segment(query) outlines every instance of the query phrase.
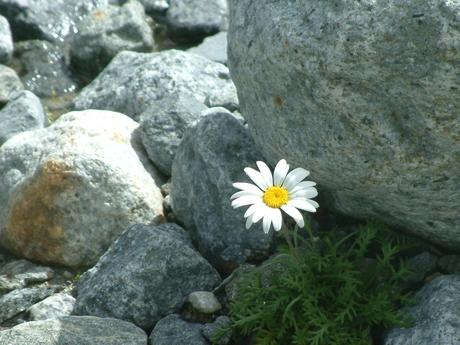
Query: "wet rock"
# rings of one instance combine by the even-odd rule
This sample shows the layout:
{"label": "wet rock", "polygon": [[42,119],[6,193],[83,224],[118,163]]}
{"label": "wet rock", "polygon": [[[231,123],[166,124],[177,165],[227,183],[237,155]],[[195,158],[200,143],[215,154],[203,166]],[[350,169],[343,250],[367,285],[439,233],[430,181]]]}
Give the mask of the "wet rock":
{"label": "wet rock", "polygon": [[34,305],[27,310],[29,317],[30,321],[36,321],[50,319],[54,319],[65,316],[69,316],[72,312],[74,307],[75,301],[74,297],[68,294],[64,293],[59,293],[51,296]]}
{"label": "wet rock", "polygon": [[233,209],[231,205],[230,197],[235,191],[231,183],[247,181],[243,169],[248,166],[255,166],[255,162],[262,159],[248,131],[239,121],[229,114],[218,113],[203,117],[197,124],[186,132],[176,154],[172,167],[171,200],[174,213],[192,234],[192,236],[200,251],[214,266],[223,272],[228,273],[247,260],[261,259],[268,255],[273,233],[265,235],[260,224],[254,225],[249,231],[245,229],[243,210]]}
{"label": "wet rock", "polygon": [[201,44],[196,47],[191,48],[187,50],[190,53],[198,54],[207,58],[213,61],[221,63],[227,65],[227,32],[220,32],[212,36],[205,38]]}
{"label": "wet rock", "polygon": [[12,93],[25,89],[20,79],[14,70],[4,65],[0,65],[0,107],[6,104],[10,100],[10,96]]}
{"label": "wet rock", "polygon": [[212,292],[206,291],[195,291],[190,294],[187,298],[187,302],[190,304],[194,311],[205,314],[212,314],[216,312],[222,308],[221,304],[219,302],[216,297]]}
{"label": "wet rock", "polygon": [[78,28],[79,33],[73,39],[70,52],[72,64],[79,73],[90,80],[94,78],[112,59],[119,51],[126,50],[144,52],[151,51],[154,43],[152,30],[146,21],[143,7],[138,1],[130,1],[121,7],[115,6],[109,6],[102,9],[98,9],[89,14],[79,23]]}
{"label": "wet rock", "polygon": [[4,108],[0,110],[0,145],[16,134],[30,130],[42,128],[48,124],[48,119],[43,109],[40,99],[31,92],[29,91],[21,91],[10,94],[10,100]]}
{"label": "wet rock", "polygon": [[417,304],[409,309],[409,315],[413,318],[414,326],[409,328],[403,329],[397,328],[389,331],[385,338],[384,345],[405,345],[409,344],[426,345],[450,345],[458,343],[460,339],[460,329],[458,325],[460,322],[460,311],[458,307],[460,300],[460,276],[452,275],[445,275],[437,278],[421,289],[415,296]]}
{"label": "wet rock", "polygon": [[57,96],[77,90],[77,84],[72,75],[68,66],[68,63],[61,47],[45,41],[33,40],[31,41],[26,41],[16,44],[15,54],[20,60],[23,66],[23,70],[21,74],[21,78],[26,88],[40,97],[46,97]]}
{"label": "wet rock", "polygon": [[10,291],[16,289],[21,289],[32,283],[41,283],[49,280],[54,277],[54,271],[50,268],[36,265],[26,260],[17,260],[8,263],[0,267],[0,292]]}
{"label": "wet rock", "polygon": [[0,343],[4,345],[94,345],[145,345],[147,342],[147,336],[143,331],[132,324],[124,321],[107,318],[100,318],[88,316],[71,316],[41,321],[36,321],[24,323],[8,330],[0,332]]}
{"label": "wet rock", "polygon": [[154,227],[141,225],[136,225],[125,231],[100,260],[97,265],[82,276],[77,285],[77,300],[74,313],[81,315],[109,316],[129,321],[145,329],[152,329],[156,322],[165,316],[179,310],[182,306],[188,294],[198,290],[209,290],[219,283],[220,277],[211,265],[193,248],[186,232],[176,224],[169,223]]}
{"label": "wet rock", "polygon": [[0,64],[4,64],[9,62],[12,56],[13,50],[13,45],[12,36],[9,24],[7,19],[0,15]]}
{"label": "wet rock", "polygon": [[317,0],[305,2],[230,0],[231,22],[228,33],[230,70],[241,100],[241,109],[257,145],[272,164],[283,157],[296,166],[307,168],[330,201],[328,206],[346,215],[366,219],[377,219],[408,230],[434,243],[454,249],[460,248],[460,163],[460,146],[458,112],[460,106],[458,69],[460,29],[458,23],[459,3],[447,0],[391,1],[347,1]]}
{"label": "wet rock", "polygon": [[228,11],[227,0],[170,0],[170,5],[167,14],[167,20],[169,35],[173,37],[176,41],[182,41],[195,42],[205,37],[226,29],[228,25]]}
{"label": "wet rock", "polygon": [[72,266],[93,265],[110,245],[127,226],[134,223],[148,223],[162,219],[162,195],[155,181],[162,183],[157,176],[150,174],[156,172],[148,163],[135,132],[139,125],[122,114],[95,110],[64,114],[50,127],[16,135],[0,147],[0,224],[0,244],[17,255],[43,262]]}
{"label": "wet rock", "polygon": [[171,314],[158,322],[149,337],[149,345],[181,345],[185,344],[190,345],[210,345],[208,343],[201,333],[203,325],[195,323],[192,323],[182,320],[178,314]]}
{"label": "wet rock", "polygon": [[171,167],[175,154],[186,129],[199,119],[202,112],[208,108],[201,102],[191,95],[178,93],[168,96],[151,104],[146,111],[141,114],[140,119],[141,124],[140,129],[143,144],[152,162],[165,174],[171,176]]}
{"label": "wet rock", "polygon": [[75,108],[80,109],[103,109],[119,111],[135,119],[152,105],[159,100],[177,93],[192,95],[199,101],[208,105],[229,107],[238,105],[236,92],[227,68],[221,64],[216,63],[197,55],[174,50],[169,50],[158,53],[149,53],[123,52],[119,53],[97,78],[90,84],[82,90],[75,100]]}

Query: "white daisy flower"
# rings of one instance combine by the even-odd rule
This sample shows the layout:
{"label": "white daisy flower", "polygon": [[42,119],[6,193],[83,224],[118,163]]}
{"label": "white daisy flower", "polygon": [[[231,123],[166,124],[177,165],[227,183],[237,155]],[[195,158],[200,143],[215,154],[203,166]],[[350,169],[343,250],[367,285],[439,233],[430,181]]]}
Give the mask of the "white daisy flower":
{"label": "white daisy flower", "polygon": [[293,218],[299,227],[304,227],[304,220],[299,210],[314,212],[320,205],[311,198],[317,197],[318,193],[315,187],[316,183],[312,181],[302,181],[309,175],[309,171],[302,168],[297,168],[288,173],[289,167],[285,159],[281,159],[276,166],[273,175],[267,165],[261,161],[257,161],[258,171],[248,167],[244,169],[245,172],[255,184],[245,183],[234,183],[233,186],[241,190],[231,196],[233,208],[251,205],[247,210],[244,215],[246,219],[246,228],[249,229],[251,225],[263,219],[263,229],[265,233],[268,233],[272,224],[275,230],[278,231],[282,228],[282,214],[281,210]]}

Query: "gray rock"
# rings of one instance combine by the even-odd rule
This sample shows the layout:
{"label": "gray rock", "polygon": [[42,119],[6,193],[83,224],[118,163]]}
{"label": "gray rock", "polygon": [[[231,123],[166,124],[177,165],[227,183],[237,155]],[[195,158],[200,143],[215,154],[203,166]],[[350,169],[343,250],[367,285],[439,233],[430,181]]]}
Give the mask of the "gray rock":
{"label": "gray rock", "polygon": [[109,6],[102,9],[98,9],[89,14],[79,23],[78,28],[79,33],[73,39],[70,51],[71,59],[72,64],[79,73],[90,80],[91,80],[108,64],[117,53],[123,50],[127,50],[145,52],[151,51],[153,47],[153,34],[151,29],[146,20],[143,7],[138,1],[130,1],[121,7],[115,6]]}
{"label": "gray rock", "polygon": [[15,47],[15,56],[17,55],[23,66],[23,72],[21,78],[26,88],[40,97],[46,97],[57,96],[77,90],[77,85],[71,73],[62,48],[46,41],[32,40],[17,43]]}
{"label": "gray rock", "polygon": [[201,102],[191,95],[178,93],[168,96],[151,104],[147,110],[140,115],[140,127],[142,142],[150,159],[165,174],[170,176],[172,164],[175,154],[185,131],[196,121],[200,118],[200,114],[208,108]]}
{"label": "gray rock", "polygon": [[413,327],[405,329],[396,328],[389,331],[385,338],[384,345],[435,345],[451,345],[460,343],[460,307],[460,276],[450,275],[438,277],[420,290],[416,295],[417,304],[408,311],[413,319],[414,325]]}
{"label": "gray rock", "polygon": [[12,56],[13,52],[13,45],[12,36],[9,24],[7,19],[0,15],[0,64],[8,63]]}
{"label": "gray rock", "polygon": [[212,36],[205,38],[201,44],[196,47],[191,48],[187,50],[188,52],[200,55],[205,57],[209,59],[227,65],[227,32],[220,32]]}
{"label": "gray rock", "polygon": [[264,258],[268,253],[270,246],[273,232],[265,235],[260,224],[254,225],[249,231],[245,229],[244,210],[231,208],[230,197],[235,191],[231,183],[247,181],[243,169],[248,166],[255,166],[255,161],[262,159],[248,131],[230,114],[217,113],[203,117],[197,124],[186,132],[176,154],[172,168],[171,199],[173,211],[181,222],[189,229],[201,253],[217,268],[222,272],[229,273],[244,261]]}
{"label": "gray rock", "polygon": [[10,94],[10,100],[4,108],[0,110],[0,145],[16,134],[30,130],[42,128],[48,124],[48,119],[44,111],[43,107],[39,98],[29,91],[21,91]]}
{"label": "gray rock", "polygon": [[95,8],[103,7],[108,4],[108,0],[35,0],[31,1],[17,0],[0,0],[0,11],[10,22],[15,40],[42,39],[51,41],[62,42],[77,32],[77,23],[87,14]]}
{"label": "gray rock", "polygon": [[0,107],[8,102],[9,102],[12,93],[25,89],[20,79],[14,70],[4,65],[0,65]]}
{"label": "gray rock", "polygon": [[140,140],[135,134],[138,124],[122,114],[96,110],[73,112],[61,116],[51,127],[17,134],[0,147],[0,245],[21,256],[43,262],[71,266],[93,265],[128,225],[135,223],[148,223],[162,219],[162,196],[155,180],[161,185],[161,181],[151,174],[155,170],[148,163],[141,149]]}
{"label": "gray rock", "polygon": [[9,319],[24,311],[36,303],[51,295],[55,292],[55,289],[50,287],[35,287],[31,288],[16,289],[0,297],[0,324]]}
{"label": "gray rock", "polygon": [[149,337],[149,345],[185,345],[183,344],[192,345],[210,345],[202,335],[201,332],[204,326],[196,323],[192,323],[182,320],[178,314],[171,314],[158,322]]}
{"label": "gray rock", "polygon": [[77,285],[77,300],[74,313],[82,315],[110,316],[129,321],[145,329],[152,329],[156,322],[165,316],[179,310],[183,304],[188,294],[197,290],[209,290],[219,283],[220,279],[213,267],[194,250],[186,232],[177,225],[169,223],[154,227],[136,225],[125,231],[100,260],[97,265],[82,276]]}
{"label": "gray rock", "polygon": [[195,311],[200,313],[207,314],[212,314],[216,312],[222,308],[221,304],[219,302],[216,297],[212,292],[206,291],[194,291],[187,297],[187,301]]}
{"label": "gray rock", "polygon": [[122,112],[135,119],[157,101],[173,94],[180,93],[191,95],[204,104],[207,99],[212,100],[213,106],[234,106],[238,104],[235,87],[232,82],[227,67],[196,55],[174,50],[169,50],[158,53],[150,53],[122,52],[118,54],[101,74],[79,94],[75,100],[75,109],[104,109]]}
{"label": "gray rock", "polygon": [[456,255],[445,255],[440,258],[438,262],[440,269],[444,272],[448,274],[455,274],[460,275],[460,256]]}
{"label": "gray rock", "polygon": [[[138,0],[143,6],[145,10],[146,13],[155,17],[158,16],[163,16],[169,7],[169,0]],[[120,5],[124,4],[128,1],[131,1],[129,0],[110,0],[109,2],[112,4],[116,5]]]}
{"label": "gray rock", "polygon": [[406,279],[405,283],[410,285],[422,283],[427,276],[435,271],[437,267],[438,257],[430,253],[425,251],[409,259],[408,263],[409,267],[413,274]]}
{"label": "gray rock", "polygon": [[446,0],[391,1],[319,0],[310,1],[230,0],[231,21],[228,33],[230,70],[241,100],[241,111],[247,121],[257,145],[272,164],[283,157],[294,165],[309,169],[329,202],[328,206],[347,215],[365,219],[376,219],[404,228],[432,242],[455,249],[460,249],[460,146],[458,112],[460,107],[458,65],[460,59],[459,2]]}
{"label": "gray rock", "polygon": [[228,26],[228,9],[227,0],[170,0],[170,5],[167,14],[167,21],[169,34],[177,41],[198,41],[205,37],[226,29]]}
{"label": "gray rock", "polygon": [[[223,327],[228,326],[231,322],[230,318],[226,316],[218,316],[213,323],[209,323],[204,325],[202,332],[203,336],[210,342],[218,330],[219,331]],[[226,345],[230,343],[232,333],[228,331],[228,333],[224,335],[216,341],[211,344],[220,345]]]}
{"label": "gray rock", "polygon": [[41,283],[49,280],[54,277],[54,271],[50,268],[36,265],[26,260],[16,260],[8,263],[0,267],[0,292],[10,291],[16,289],[21,289],[32,283]]}
{"label": "gray rock", "polygon": [[54,319],[65,316],[70,316],[74,308],[75,301],[74,297],[68,294],[64,293],[59,293],[51,296],[34,305],[27,310],[29,317],[30,321],[36,321],[50,319]]}
{"label": "gray rock", "polygon": [[107,318],[100,318],[88,316],[71,316],[57,319],[53,319],[41,321],[36,321],[24,323],[11,329],[0,332],[0,344],[5,345],[106,345],[145,345],[147,342],[147,336],[144,331],[127,322],[119,320]]}

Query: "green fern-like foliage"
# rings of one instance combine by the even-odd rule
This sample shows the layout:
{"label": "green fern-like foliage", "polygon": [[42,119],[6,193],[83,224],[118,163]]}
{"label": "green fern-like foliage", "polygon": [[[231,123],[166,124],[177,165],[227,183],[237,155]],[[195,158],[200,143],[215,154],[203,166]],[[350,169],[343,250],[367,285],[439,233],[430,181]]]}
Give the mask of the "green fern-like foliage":
{"label": "green fern-like foliage", "polygon": [[408,296],[401,293],[400,284],[410,273],[405,262],[397,259],[398,254],[404,246],[400,242],[382,234],[388,233],[382,226],[371,223],[339,241],[326,234],[314,244],[308,242],[295,248],[295,251],[284,249],[282,253],[260,267],[247,274],[239,286],[237,298],[230,306],[231,328],[238,334],[252,337],[252,344],[262,345],[372,345],[371,330],[406,325],[407,321],[398,313],[398,309],[406,303]]}

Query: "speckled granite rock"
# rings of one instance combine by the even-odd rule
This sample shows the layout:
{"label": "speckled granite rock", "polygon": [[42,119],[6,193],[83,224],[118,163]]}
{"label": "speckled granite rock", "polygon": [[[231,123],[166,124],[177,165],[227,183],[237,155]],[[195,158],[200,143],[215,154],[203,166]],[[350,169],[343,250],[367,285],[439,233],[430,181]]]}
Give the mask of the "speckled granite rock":
{"label": "speckled granite rock", "polygon": [[10,101],[12,94],[16,92],[25,89],[19,77],[15,71],[9,67],[0,64],[0,107]]}
{"label": "speckled granite rock", "polygon": [[140,139],[134,134],[139,125],[122,114],[96,110],[73,112],[63,115],[50,127],[16,135],[0,147],[0,244],[18,255],[43,262],[74,266],[94,264],[110,245],[127,226],[134,223],[148,223],[162,219],[162,196],[154,178],[161,182],[148,172],[155,173],[154,167],[150,166],[141,148]]}
{"label": "speckled granite rock", "polygon": [[12,36],[9,24],[7,19],[0,15],[0,64],[4,64],[8,62],[11,58],[13,53],[13,45]]}
{"label": "speckled granite rock", "polygon": [[36,265],[26,260],[15,260],[0,267],[0,292],[10,291],[16,289],[21,289],[32,283],[39,283],[47,281],[53,278],[55,272],[50,268]]}
{"label": "speckled granite rock", "polygon": [[391,1],[319,0],[308,1],[230,0],[231,21],[228,34],[229,48],[229,65],[241,102],[241,111],[247,121],[257,145],[272,164],[282,157],[296,165],[308,168],[321,188],[323,197],[328,194],[329,206],[345,214],[363,219],[375,218],[406,229],[430,241],[449,248],[460,249],[460,143],[458,113],[460,107],[458,65],[460,50],[459,2],[449,0]]}
{"label": "speckled granite rock", "polygon": [[178,314],[171,314],[158,322],[149,337],[149,345],[185,345],[183,344],[192,345],[210,345],[208,343],[201,333],[204,325],[192,323],[182,320]]}
{"label": "speckled granite rock", "polygon": [[75,304],[75,298],[69,294],[63,293],[59,293],[51,296],[37,303],[30,307],[27,311],[30,321],[35,321],[51,319],[55,319],[60,317],[67,316],[71,315]]}

